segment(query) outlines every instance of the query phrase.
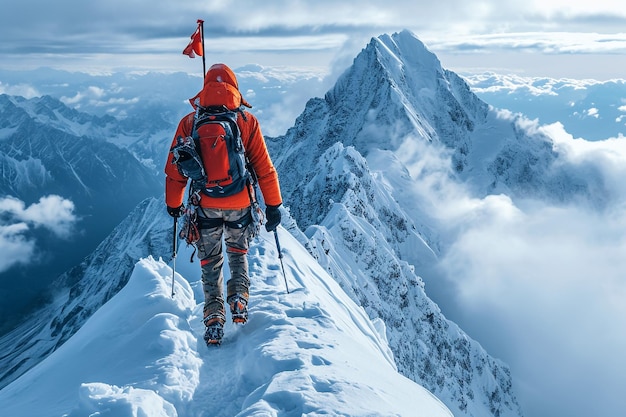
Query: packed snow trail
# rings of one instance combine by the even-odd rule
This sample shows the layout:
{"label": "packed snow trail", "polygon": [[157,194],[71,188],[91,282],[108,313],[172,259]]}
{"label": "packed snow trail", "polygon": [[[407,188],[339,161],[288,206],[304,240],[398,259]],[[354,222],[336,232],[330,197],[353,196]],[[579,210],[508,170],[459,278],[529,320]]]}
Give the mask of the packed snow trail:
{"label": "packed snow trail", "polygon": [[[76,417],[90,415],[129,417],[148,415],[152,417],[267,416],[299,417],[305,415],[384,416],[452,416],[446,407],[425,389],[397,373],[387,344],[360,307],[356,306],[334,281],[290,234],[280,229],[284,264],[291,293],[287,295],[273,236],[265,233],[251,245],[249,260],[252,283],[248,323],[242,326],[226,323],[224,343],[218,347],[207,347],[203,340],[201,283],[196,280],[191,284],[179,273],[175,274],[176,296],[171,298],[171,269],[165,262],[148,257],[139,261],[128,284],[106,304],[65,344],[41,363],[0,392],[3,414],[14,416],[59,416]],[[179,268],[184,275],[199,276],[196,262]]]}

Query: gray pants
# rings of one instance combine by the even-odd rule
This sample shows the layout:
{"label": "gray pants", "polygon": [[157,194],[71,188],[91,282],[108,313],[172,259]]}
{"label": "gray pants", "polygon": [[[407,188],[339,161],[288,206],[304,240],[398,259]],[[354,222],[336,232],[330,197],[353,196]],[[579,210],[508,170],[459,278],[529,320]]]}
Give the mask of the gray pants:
{"label": "gray pants", "polygon": [[222,268],[224,260],[222,245],[222,238],[224,237],[231,276],[227,283],[227,297],[238,294],[248,300],[250,280],[248,274],[248,266],[247,253],[249,246],[250,231],[253,227],[248,227],[251,219],[250,208],[239,210],[228,210],[203,208],[198,210],[198,218],[200,230],[200,239],[197,244],[202,273],[202,280],[205,299],[204,312],[204,318],[217,316],[225,321],[225,314],[223,292],[223,277]]}

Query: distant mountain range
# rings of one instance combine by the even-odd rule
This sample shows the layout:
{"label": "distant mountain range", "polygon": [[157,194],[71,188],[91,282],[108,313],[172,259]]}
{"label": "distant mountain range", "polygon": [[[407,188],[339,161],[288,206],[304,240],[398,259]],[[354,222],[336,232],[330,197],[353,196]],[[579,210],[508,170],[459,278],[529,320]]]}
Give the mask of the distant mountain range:
{"label": "distant mountain range", "polygon": [[149,196],[158,196],[162,191],[162,181],[154,170],[140,163],[130,151],[109,141],[119,137],[122,130],[114,117],[106,116],[101,117],[79,112],[48,96],[27,99],[0,94],[0,174],[0,195],[13,197],[29,205],[48,195],[57,195],[73,203],[78,221],[71,235],[63,239],[37,229],[31,232],[37,242],[37,256],[25,265],[16,266],[0,273],[1,295],[5,299],[0,310],[5,318],[2,325],[4,330],[10,327],[16,314],[23,314],[27,304],[29,308],[47,298],[43,289],[59,275],[86,257],[139,202]]}

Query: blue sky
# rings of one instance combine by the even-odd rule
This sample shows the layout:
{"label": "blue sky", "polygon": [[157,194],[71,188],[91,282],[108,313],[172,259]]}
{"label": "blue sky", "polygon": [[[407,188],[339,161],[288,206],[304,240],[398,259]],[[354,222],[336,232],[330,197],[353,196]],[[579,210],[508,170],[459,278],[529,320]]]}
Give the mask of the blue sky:
{"label": "blue sky", "polygon": [[441,60],[444,67],[458,72],[491,70],[537,76],[607,79],[622,77],[621,64],[626,53],[626,11],[618,0],[599,0],[582,4],[563,0],[540,1],[490,0],[467,2],[460,0],[446,0],[435,2],[408,0],[390,2],[366,1],[323,0],[312,2],[279,0],[260,3],[247,0],[225,1],[188,0],[183,3],[162,0],[144,1],[98,0],[94,2],[26,0],[5,5],[1,17],[0,67],[7,69],[28,69],[43,66],[73,70],[105,72],[122,68],[197,71],[198,62],[180,55],[196,25],[198,17],[205,20],[208,60],[225,62],[232,66],[256,63],[267,66],[316,66],[330,71],[333,65],[345,66],[342,60],[351,60],[371,37],[406,29],[413,31]]}

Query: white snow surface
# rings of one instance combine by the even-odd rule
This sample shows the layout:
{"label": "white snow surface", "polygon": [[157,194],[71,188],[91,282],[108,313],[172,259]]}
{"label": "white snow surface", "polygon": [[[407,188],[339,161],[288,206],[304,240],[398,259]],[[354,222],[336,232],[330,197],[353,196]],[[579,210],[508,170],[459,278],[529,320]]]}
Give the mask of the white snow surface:
{"label": "white snow surface", "polygon": [[172,268],[165,262],[149,256],[138,261],[127,285],[93,315],[79,331],[55,352],[0,392],[2,415],[15,417],[80,416],[152,417],[193,416],[305,416],[331,415],[352,416],[452,416],[451,412],[426,389],[398,373],[385,337],[384,323],[372,323],[362,308],[356,305],[292,235],[281,228],[279,232],[289,293],[286,288],[273,236],[264,232],[251,246],[249,257],[252,284],[249,322],[243,326],[227,323],[222,346],[207,348],[202,338],[202,291],[197,263],[189,264],[185,250],[177,257],[179,266],[175,275],[175,297],[171,296]]}

